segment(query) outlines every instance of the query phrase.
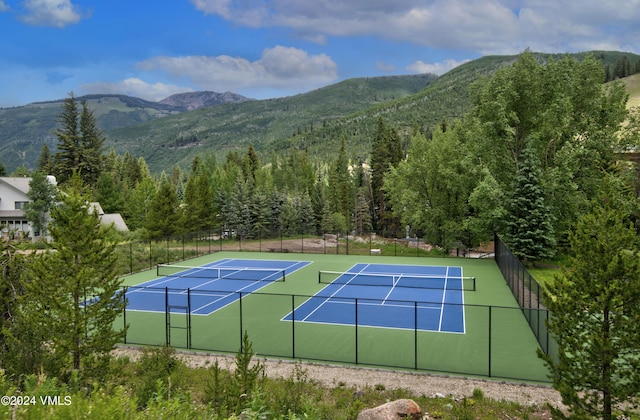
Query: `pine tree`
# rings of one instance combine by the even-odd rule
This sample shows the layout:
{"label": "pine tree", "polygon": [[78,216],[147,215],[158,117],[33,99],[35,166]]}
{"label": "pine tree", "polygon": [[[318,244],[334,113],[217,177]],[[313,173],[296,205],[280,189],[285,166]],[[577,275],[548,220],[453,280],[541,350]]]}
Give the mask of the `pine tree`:
{"label": "pine tree", "polygon": [[539,353],[549,367],[554,386],[561,394],[563,401],[578,418],[593,418],[612,419],[614,412],[624,413],[640,403],[640,305],[640,251],[637,234],[624,211],[625,206],[611,194],[605,194],[593,211],[581,218],[569,236],[572,253],[569,268],[549,285],[545,294],[545,303],[551,314],[547,329],[558,344],[558,354],[556,358]]}
{"label": "pine tree", "polygon": [[384,229],[391,228],[395,223],[392,216],[391,207],[386,193],[384,189],[384,179],[385,175],[389,169],[396,166],[402,159],[402,147],[400,137],[396,129],[388,126],[384,123],[383,119],[379,118],[376,132],[373,140],[371,156],[371,184],[373,204],[373,224],[376,229]]}
{"label": "pine tree", "polygon": [[353,207],[353,195],[351,189],[351,180],[348,165],[348,160],[346,154],[345,138],[342,136],[340,149],[337,157],[330,169],[329,178],[329,200],[333,213],[337,213],[342,215],[345,221],[351,220],[351,215]]}
{"label": "pine tree", "polygon": [[57,151],[55,158],[55,167],[57,179],[60,183],[64,183],[71,178],[73,172],[79,168],[81,160],[81,144],[80,133],[78,125],[79,112],[78,105],[75,95],[71,92],[63,104],[63,110],[58,120],[62,127],[54,132],[58,140]]}
{"label": "pine tree", "polygon": [[48,146],[45,142],[42,147],[40,155],[37,162],[37,171],[41,172],[44,174],[53,174],[54,167],[53,162],[52,156]]}
{"label": "pine tree", "polygon": [[45,174],[37,171],[32,175],[32,179],[29,184],[29,188],[28,197],[30,201],[25,207],[25,216],[32,224],[34,228],[41,236],[46,236],[47,232],[47,225],[49,218],[49,212],[55,203],[57,192],[57,188],[50,182]]}
{"label": "pine tree", "polygon": [[179,215],[178,211],[179,203],[178,197],[175,189],[169,180],[167,176],[163,173],[157,193],[149,205],[149,209],[144,226],[147,230],[148,237],[151,239],[159,239],[170,236],[178,232],[179,224]]}
{"label": "pine tree", "polygon": [[87,186],[94,186],[101,171],[101,160],[103,152],[104,137],[97,127],[95,117],[84,100],[81,104],[81,109],[79,109],[76,97],[71,92],[63,104],[63,109],[59,119],[61,127],[54,132],[58,140],[58,151],[55,156],[54,162],[56,174],[59,182],[63,184],[69,180],[74,172],[78,173]]}
{"label": "pine tree", "polygon": [[70,180],[59,205],[51,210],[52,222],[50,226],[55,252],[34,257],[23,276],[24,294],[20,299],[16,319],[9,329],[9,341],[18,354],[14,356],[18,361],[17,365],[32,369],[24,373],[37,373],[41,367],[46,374],[69,380],[71,371],[79,371],[85,378],[100,378],[107,368],[111,350],[124,336],[124,329],[114,330],[114,321],[124,310],[125,302],[120,291],[123,282],[119,279],[115,244],[110,240],[112,227],[102,225],[97,213],[88,207],[88,200],[81,179],[75,174]]}
{"label": "pine tree", "polygon": [[525,263],[548,258],[554,255],[555,243],[553,228],[551,222],[551,213],[549,207],[545,205],[544,194],[540,184],[541,171],[534,151],[531,147],[523,150],[517,173],[514,180],[513,194],[506,204],[507,215],[505,240],[515,255],[519,257]]}
{"label": "pine tree", "polygon": [[124,201],[122,189],[117,186],[112,175],[107,173],[101,173],[97,180],[95,188],[96,188],[96,198],[105,212],[108,213],[112,213],[121,212],[124,207]]}
{"label": "pine tree", "polygon": [[92,187],[96,184],[102,170],[103,148],[105,139],[102,133],[97,127],[96,119],[94,113],[88,106],[86,100],[82,100],[81,105],[81,112],[79,118],[79,124],[81,143],[82,170],[80,174],[86,185]]}

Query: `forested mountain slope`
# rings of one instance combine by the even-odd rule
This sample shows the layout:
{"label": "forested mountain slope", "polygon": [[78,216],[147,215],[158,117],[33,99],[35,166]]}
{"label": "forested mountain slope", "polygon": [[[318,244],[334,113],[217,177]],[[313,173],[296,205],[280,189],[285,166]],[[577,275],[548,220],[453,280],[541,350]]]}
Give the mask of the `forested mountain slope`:
{"label": "forested mountain slope", "polygon": [[[144,158],[153,172],[161,171],[176,165],[187,166],[194,156],[211,153],[223,158],[229,151],[244,151],[251,144],[264,156],[296,148],[307,151],[311,157],[321,160],[333,159],[343,136],[346,141],[347,153],[351,156],[368,157],[379,116],[406,138],[415,130],[427,132],[437,125],[450,122],[464,115],[472,107],[472,85],[478,78],[491,75],[498,69],[513,63],[518,56],[487,56],[466,63],[439,77],[430,74],[351,79],[306,93],[284,98],[239,101],[235,96],[232,103],[185,112],[191,106],[181,102],[192,95],[210,95],[211,92],[191,93],[172,101],[151,102],[122,95],[91,95],[84,97],[94,111],[99,127],[106,136],[105,149],[113,148],[119,153],[127,152]],[[55,153],[56,139],[53,133],[61,107],[61,100],[0,110],[0,159],[9,173],[22,164],[32,170],[45,142]],[[640,56],[631,53],[595,51],[590,53],[603,62],[609,78],[618,74],[621,61],[628,64],[626,71],[633,71],[640,61]],[[563,56],[539,53],[535,55],[540,62]],[[578,59],[589,53],[571,54]],[[193,100],[206,102],[202,96]]]}

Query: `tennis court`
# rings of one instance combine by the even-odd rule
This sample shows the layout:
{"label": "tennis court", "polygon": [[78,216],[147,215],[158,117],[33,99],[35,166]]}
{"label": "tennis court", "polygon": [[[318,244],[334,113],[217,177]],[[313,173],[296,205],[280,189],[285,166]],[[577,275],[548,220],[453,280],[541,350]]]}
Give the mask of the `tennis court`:
{"label": "tennis court", "polygon": [[344,325],[359,325],[363,326],[457,333],[465,333],[464,306],[464,290],[475,290],[474,279],[462,277],[462,266],[431,266],[359,263],[353,266],[345,273],[319,272],[319,282],[327,282],[330,278],[330,283],[284,318],[287,321],[305,322]]}
{"label": "tennis court", "polygon": [[228,258],[200,266],[158,265],[157,270],[159,278],[127,288],[127,311],[136,311],[182,313],[189,309],[189,313],[196,315],[209,315],[239,299],[241,295],[255,292],[274,282],[284,281],[286,276],[309,264],[303,261],[232,259]]}
{"label": "tennis court", "polygon": [[381,256],[314,255],[289,253],[222,252],[190,260],[182,265],[166,266],[129,276],[126,280],[127,310],[115,325],[128,326],[125,344],[162,345],[235,354],[241,346],[244,333],[248,333],[255,353],[265,356],[450,373],[487,377],[514,378],[543,382],[548,381],[544,364],[536,355],[537,341],[495,262],[491,260],[448,258],[416,258]]}

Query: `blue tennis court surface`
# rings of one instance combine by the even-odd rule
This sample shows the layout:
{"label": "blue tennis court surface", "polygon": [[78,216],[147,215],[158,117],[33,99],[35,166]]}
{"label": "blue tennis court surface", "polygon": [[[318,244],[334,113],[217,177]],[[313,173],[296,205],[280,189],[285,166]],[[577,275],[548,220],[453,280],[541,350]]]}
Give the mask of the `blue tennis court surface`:
{"label": "blue tennis court surface", "polygon": [[241,295],[252,293],[274,282],[282,280],[282,274],[287,275],[311,263],[298,261],[272,260],[224,259],[206,265],[194,267],[166,267],[172,274],[128,288],[126,295],[128,301],[127,310],[139,311],[185,313],[189,308],[191,314],[208,315],[238,300]]}
{"label": "blue tennis court surface", "polygon": [[386,264],[357,264],[346,272],[339,275],[329,284],[282,319],[289,321],[347,325],[355,325],[377,327],[459,333],[465,333],[463,280],[461,267],[396,265]]}

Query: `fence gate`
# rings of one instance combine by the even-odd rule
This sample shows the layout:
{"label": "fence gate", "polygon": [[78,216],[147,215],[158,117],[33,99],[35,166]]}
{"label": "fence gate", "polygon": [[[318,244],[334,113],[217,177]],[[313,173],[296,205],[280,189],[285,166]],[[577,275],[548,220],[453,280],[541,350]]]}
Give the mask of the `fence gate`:
{"label": "fence gate", "polygon": [[[168,290],[166,288],[165,293],[166,310],[165,308],[166,322],[166,345],[174,347],[191,349],[191,310],[190,289],[187,289],[187,298],[186,305],[174,305],[170,304]],[[185,331],[182,333],[179,331]]]}

